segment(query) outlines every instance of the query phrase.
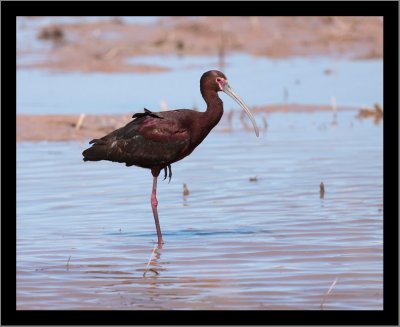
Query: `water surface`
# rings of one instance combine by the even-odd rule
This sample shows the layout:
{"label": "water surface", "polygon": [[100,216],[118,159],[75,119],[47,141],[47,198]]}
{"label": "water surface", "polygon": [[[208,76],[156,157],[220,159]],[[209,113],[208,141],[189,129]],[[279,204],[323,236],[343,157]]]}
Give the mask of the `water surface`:
{"label": "water surface", "polygon": [[[152,177],[148,170],[109,162],[82,162],[81,152],[88,145],[77,142],[26,142],[17,144],[17,309],[249,309],[374,310],[383,308],[383,247],[382,228],[383,191],[382,124],[354,119],[356,112],[339,112],[336,127],[330,113],[279,113],[268,116],[268,129],[257,139],[253,133],[238,130],[228,133],[217,127],[189,157],[174,165],[171,183],[159,181],[158,194],[160,221],[165,241],[164,248],[156,250],[145,278],[143,274],[154,248],[156,236],[150,203]],[[321,200],[319,189],[322,180],[325,186],[325,196]],[[190,194],[183,197],[183,183],[187,184]],[[329,295],[325,296],[335,279],[335,285]]]}
{"label": "water surface", "polygon": [[[139,112],[145,107],[158,112],[162,103],[169,108],[206,108],[199,89],[199,79],[204,72],[211,69],[218,69],[218,60],[214,57],[201,56],[197,57],[150,56],[133,58],[131,63],[140,64],[160,65],[172,70],[161,73],[135,74],[115,73],[111,74],[101,73],[86,74],[78,73],[52,73],[40,70],[17,70],[17,113],[32,114],[103,114]],[[383,104],[383,60],[363,60],[353,61],[328,58],[296,58],[276,60],[264,58],[256,58],[243,54],[227,56],[227,67],[223,70],[228,77],[231,85],[249,106],[277,103],[330,104],[333,96],[338,106],[372,106],[375,102]],[[226,109],[237,108],[237,104],[222,94]],[[323,73],[327,70],[332,70],[329,74]]]}

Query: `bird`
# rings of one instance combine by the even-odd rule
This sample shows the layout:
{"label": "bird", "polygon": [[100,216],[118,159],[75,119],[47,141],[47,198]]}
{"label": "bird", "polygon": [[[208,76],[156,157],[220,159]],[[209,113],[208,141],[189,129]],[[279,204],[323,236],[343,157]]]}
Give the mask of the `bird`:
{"label": "bird", "polygon": [[153,112],[145,108],[143,112],[134,114],[131,121],[124,126],[100,138],[89,141],[91,146],[82,152],[84,161],[96,161],[105,160],[122,163],[129,167],[134,166],[150,169],[153,177],[153,183],[151,195],[151,205],[157,232],[158,246],[164,244],[161,231],[157,209],[158,203],[156,194],[158,177],[161,171],[164,170],[164,181],[167,177],[167,172],[170,182],[172,175],[171,164],[181,160],[192,153],[195,148],[201,143],[220,120],[223,114],[223,103],[217,92],[223,91],[239,104],[249,117],[253,125],[256,136],[259,137],[259,131],[255,120],[251,112],[244,102],[229,85],[227,77],[221,72],[217,70],[211,70],[204,73],[200,79],[200,92],[207,106],[206,110],[202,112],[190,109],[181,109],[158,112]]}

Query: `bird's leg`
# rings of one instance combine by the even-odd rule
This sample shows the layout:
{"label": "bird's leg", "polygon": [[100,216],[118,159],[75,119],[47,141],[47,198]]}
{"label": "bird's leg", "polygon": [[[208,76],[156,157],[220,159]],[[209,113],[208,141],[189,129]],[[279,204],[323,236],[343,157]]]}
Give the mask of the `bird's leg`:
{"label": "bird's leg", "polygon": [[151,204],[154,218],[157,232],[158,241],[158,245],[160,246],[164,243],[162,239],[162,236],[159,222],[157,208],[158,202],[156,197],[157,181],[160,170],[154,169],[151,170],[153,177],[153,185],[151,199]]}

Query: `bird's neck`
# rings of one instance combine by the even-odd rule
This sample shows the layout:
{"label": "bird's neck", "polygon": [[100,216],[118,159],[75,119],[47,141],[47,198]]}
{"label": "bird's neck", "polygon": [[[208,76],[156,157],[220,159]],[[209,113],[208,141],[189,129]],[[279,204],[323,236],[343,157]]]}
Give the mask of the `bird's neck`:
{"label": "bird's neck", "polygon": [[219,122],[223,114],[223,103],[216,92],[211,92],[209,93],[203,94],[203,96],[207,104],[207,108],[205,112],[204,113],[204,122],[210,130]]}
{"label": "bird's neck", "polygon": [[190,154],[193,149],[199,145],[220,120],[223,114],[223,102],[218,96],[216,92],[202,92],[203,97],[207,105],[207,108],[205,112],[199,112],[197,118],[193,123],[192,135],[191,136],[192,149],[186,155]]}

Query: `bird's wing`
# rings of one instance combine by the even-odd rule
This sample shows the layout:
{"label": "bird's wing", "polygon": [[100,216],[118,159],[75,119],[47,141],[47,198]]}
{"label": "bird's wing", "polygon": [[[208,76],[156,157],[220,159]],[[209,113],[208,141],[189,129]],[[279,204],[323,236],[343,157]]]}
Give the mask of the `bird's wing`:
{"label": "bird's wing", "polygon": [[[189,139],[189,134],[188,127],[180,120],[170,115],[166,117],[159,117],[149,116],[141,122],[138,126],[137,132],[145,138],[149,140],[161,142],[165,143],[172,141],[181,141]],[[174,115],[178,117],[178,114]]]}
{"label": "bird's wing", "polygon": [[92,147],[86,150],[83,154],[87,160],[107,160],[127,163],[128,166],[133,165],[149,168],[156,166],[163,167],[184,157],[185,152],[190,143],[190,134],[188,129],[185,125],[180,113],[172,111],[167,114],[162,112],[157,114],[149,113],[142,114],[122,128],[118,129],[99,139],[92,140],[90,143],[94,143]]}

